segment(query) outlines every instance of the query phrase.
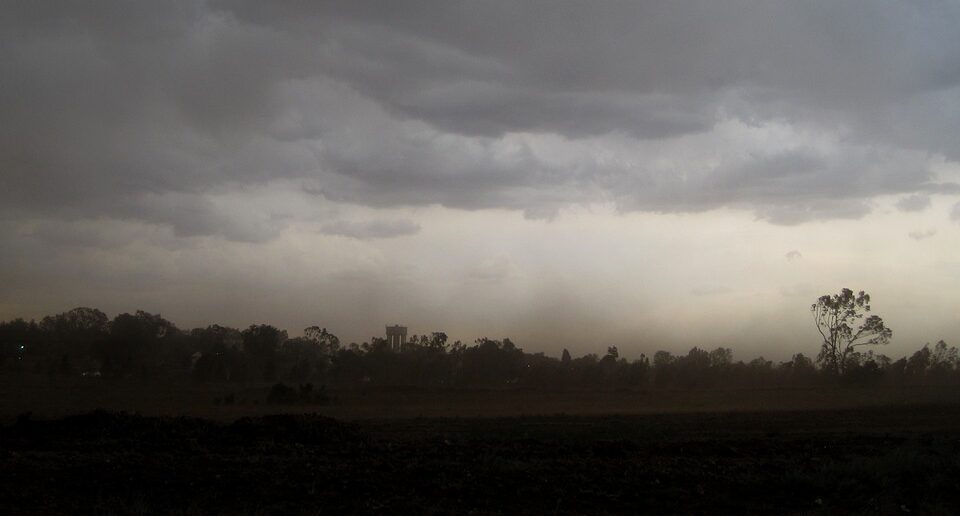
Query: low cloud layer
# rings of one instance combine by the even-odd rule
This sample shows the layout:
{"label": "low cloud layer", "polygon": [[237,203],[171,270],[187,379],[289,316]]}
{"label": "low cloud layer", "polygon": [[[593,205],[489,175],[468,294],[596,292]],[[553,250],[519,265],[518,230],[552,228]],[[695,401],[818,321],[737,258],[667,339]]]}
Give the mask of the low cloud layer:
{"label": "low cloud layer", "polygon": [[927,239],[932,237],[936,235],[936,230],[930,230],[920,231],[920,230],[908,232],[908,236],[912,239],[918,241]]}
{"label": "low cloud layer", "polygon": [[925,210],[931,206],[931,200],[929,195],[923,194],[916,194],[905,197],[896,203],[899,210],[906,212],[917,212]]}
{"label": "low cloud layer", "polygon": [[420,225],[408,220],[367,220],[363,221],[341,220],[322,225],[321,233],[362,239],[370,239],[389,238],[415,234],[420,231]]}

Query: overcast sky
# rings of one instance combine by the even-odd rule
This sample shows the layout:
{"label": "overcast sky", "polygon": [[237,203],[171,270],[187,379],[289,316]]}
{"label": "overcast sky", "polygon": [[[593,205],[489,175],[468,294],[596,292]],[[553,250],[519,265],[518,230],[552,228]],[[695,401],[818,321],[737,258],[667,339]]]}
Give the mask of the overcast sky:
{"label": "overcast sky", "polygon": [[381,335],[384,324],[405,323],[415,333],[442,330],[459,339],[510,337],[527,351],[598,353],[615,344],[627,358],[661,349],[732,346],[738,358],[816,355],[819,342],[808,309],[818,296],[848,287],[872,293],[874,309],[895,332],[888,353],[896,356],[938,339],[960,345],[960,2],[917,1],[429,2],[250,2],[5,2],[0,17],[0,319],[38,317],[80,306],[99,307],[110,315],[138,309],[159,313],[183,327],[272,323],[297,334],[308,325],[326,326],[348,343]]}

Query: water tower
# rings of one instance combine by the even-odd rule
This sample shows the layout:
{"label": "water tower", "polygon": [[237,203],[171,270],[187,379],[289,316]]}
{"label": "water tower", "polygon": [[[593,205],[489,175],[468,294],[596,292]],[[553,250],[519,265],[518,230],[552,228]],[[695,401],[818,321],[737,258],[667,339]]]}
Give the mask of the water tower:
{"label": "water tower", "polygon": [[406,344],[407,327],[403,326],[395,325],[393,326],[386,326],[386,338],[391,349],[396,352],[402,351]]}

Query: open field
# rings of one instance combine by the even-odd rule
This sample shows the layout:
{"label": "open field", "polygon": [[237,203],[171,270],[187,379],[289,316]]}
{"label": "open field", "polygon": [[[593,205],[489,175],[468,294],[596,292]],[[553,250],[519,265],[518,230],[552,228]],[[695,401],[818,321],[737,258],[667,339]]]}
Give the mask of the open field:
{"label": "open field", "polygon": [[[18,414],[31,411],[35,417],[48,418],[99,410],[134,412],[146,416],[190,416],[229,421],[239,417],[288,412],[316,412],[342,420],[392,418],[437,417],[493,417],[566,414],[572,415],[639,414],[678,412],[777,411],[821,410],[898,405],[960,404],[960,390],[955,387],[902,387],[778,389],[626,390],[614,391],[592,390],[553,391],[517,389],[496,390],[464,389],[371,388],[330,391],[331,401],[323,404],[273,405],[265,403],[270,385],[202,384],[183,382],[111,381],[96,379],[51,380],[44,376],[7,377],[0,377],[0,421],[10,422]],[[233,394],[234,403],[226,406],[215,401]]]}
{"label": "open field", "polygon": [[[953,388],[827,388],[813,389],[592,391],[365,389],[333,391],[329,403],[280,405],[266,403],[268,385],[247,386],[80,380],[63,383],[36,376],[0,381],[0,503],[5,514],[94,512],[111,514],[340,514],[344,513],[505,514],[600,514],[742,512],[821,514],[837,513],[950,514],[960,511],[960,392]],[[214,403],[233,394],[233,404]]]}
{"label": "open field", "polygon": [[960,510],[960,405],[816,411],[701,413],[619,416],[538,416],[534,417],[375,419],[344,422],[316,415],[286,415],[245,418],[229,423],[190,418],[156,418],[101,412],[49,421],[23,419],[0,430],[0,496],[6,514],[91,512],[113,514],[341,514],[345,513],[510,514],[760,513],[797,513],[950,514]]}

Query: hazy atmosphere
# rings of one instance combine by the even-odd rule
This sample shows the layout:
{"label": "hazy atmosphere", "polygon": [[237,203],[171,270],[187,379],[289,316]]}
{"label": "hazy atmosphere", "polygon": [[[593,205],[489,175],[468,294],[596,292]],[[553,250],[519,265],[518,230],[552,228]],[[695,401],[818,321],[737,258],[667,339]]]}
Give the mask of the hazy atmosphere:
{"label": "hazy atmosphere", "polygon": [[305,326],[324,325],[348,343],[382,335],[385,324],[405,324],[413,334],[444,330],[453,339],[510,338],[526,351],[600,353],[613,344],[628,358],[660,349],[733,347],[739,357],[785,358],[798,351],[814,356],[821,343],[808,310],[818,297],[846,287],[867,290],[895,337],[882,352],[898,356],[927,342],[959,340],[960,268],[960,4],[949,2],[725,2],[593,2],[405,3],[394,10],[350,2],[301,2],[267,8],[259,1],[177,3],[7,4],[0,26],[0,319],[37,318],[79,306],[97,307],[110,315],[139,309],[161,314],[181,327],[272,323],[297,335]]}

